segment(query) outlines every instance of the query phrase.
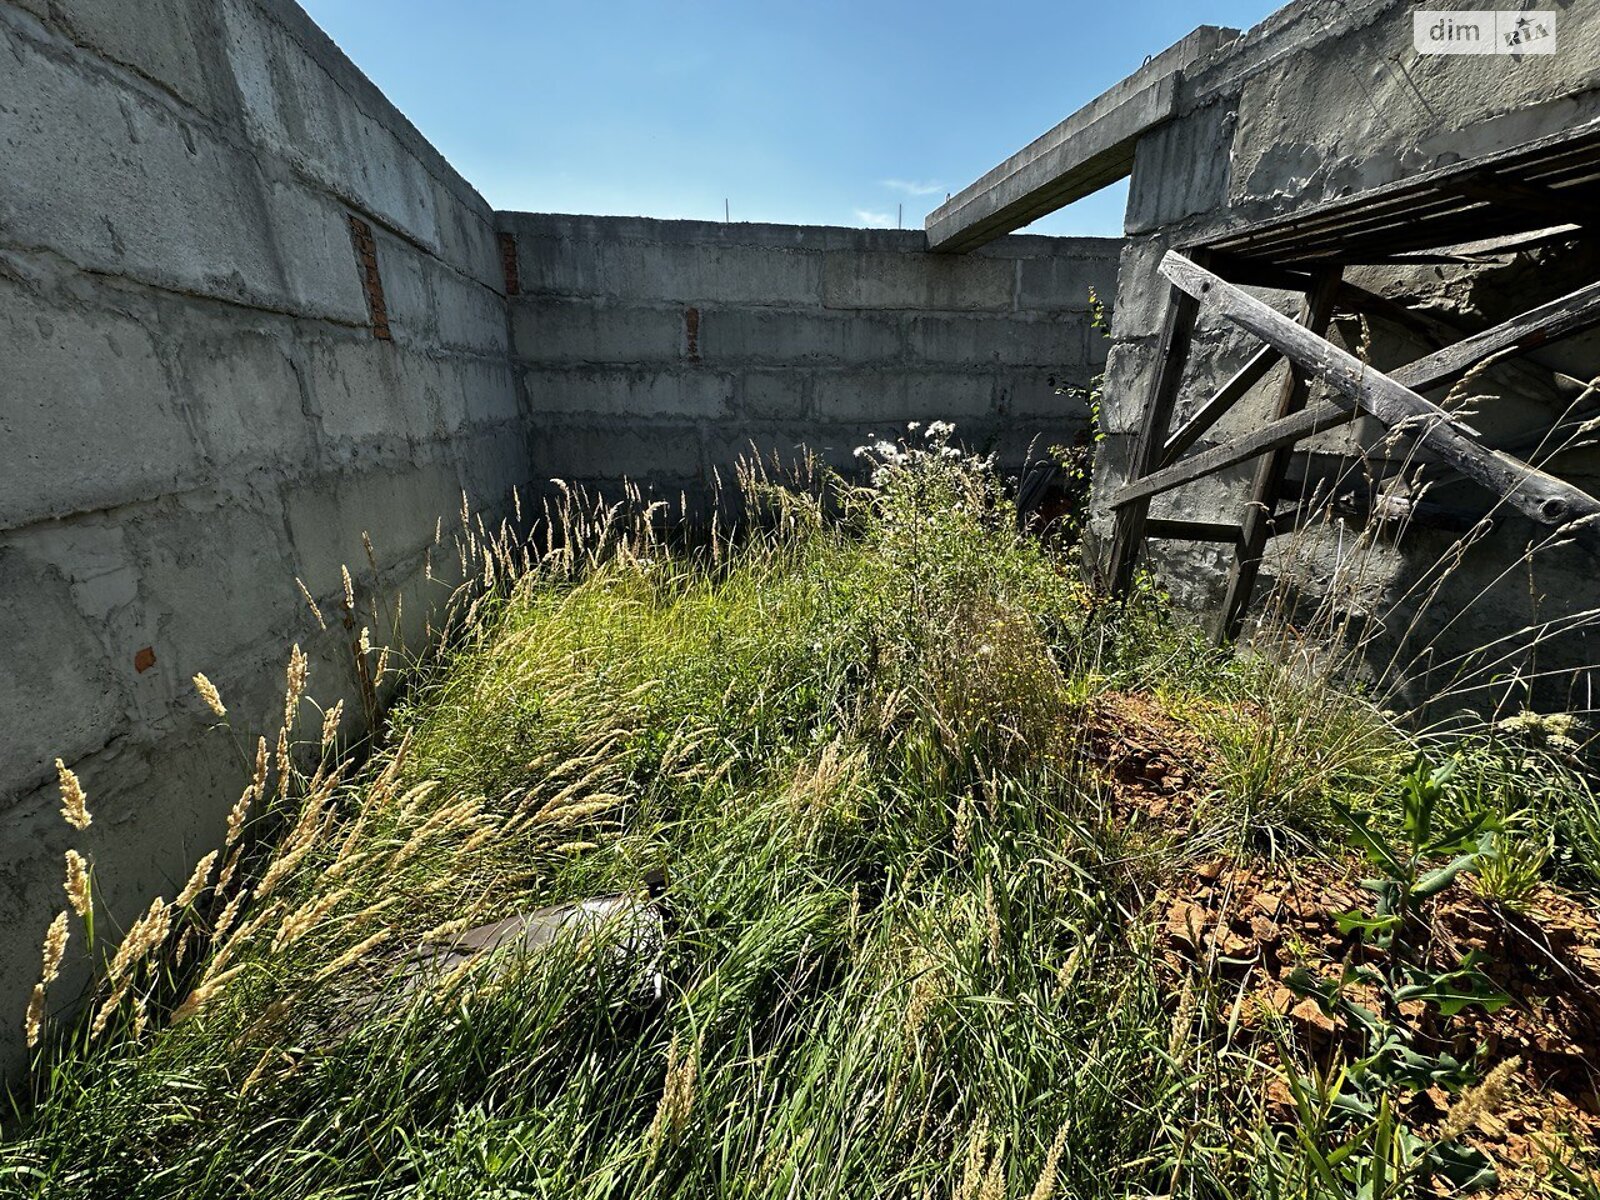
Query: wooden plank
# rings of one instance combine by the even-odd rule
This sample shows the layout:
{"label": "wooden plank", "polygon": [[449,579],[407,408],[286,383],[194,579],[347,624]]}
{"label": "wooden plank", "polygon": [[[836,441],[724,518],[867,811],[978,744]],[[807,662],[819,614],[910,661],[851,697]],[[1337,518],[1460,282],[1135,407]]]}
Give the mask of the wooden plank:
{"label": "wooden plank", "polygon": [[[1530,349],[1600,324],[1600,284],[1591,285],[1517,316],[1392,372],[1393,381],[1418,392],[1456,380],[1484,357],[1512,348]],[[1346,423],[1356,415],[1352,406],[1329,401],[1265,426],[1223,446],[1215,447],[1129,482],[1111,500],[1113,507],[1139,501],[1318,433]]]}
{"label": "wooden plank", "polygon": [[1237,544],[1241,531],[1238,526],[1229,524],[1165,518],[1148,518],[1146,522],[1146,537],[1150,539],[1164,539]]}
{"label": "wooden plank", "polygon": [[[1253,592],[1292,449],[1286,446],[1269,451],[1259,459],[1223,601],[1218,628],[1218,641],[1231,641],[1236,638]],[[1320,340],[1331,319],[1343,272],[1336,268],[1324,273],[1307,299],[1300,322],[1307,332]],[[1304,409],[1308,395],[1310,378],[1293,364],[1281,390],[1274,418],[1280,420]]]}
{"label": "wooden plank", "polygon": [[1562,197],[1548,187],[1488,172],[1463,178],[1455,188],[1467,197],[1533,213],[1548,221],[1578,221],[1585,224],[1593,223],[1593,216],[1586,206],[1574,205],[1572,197]]}
{"label": "wooden plank", "polygon": [[1391,377],[1376,370],[1174,251],[1167,253],[1160,270],[1176,286],[1280,350],[1309,374],[1333,388],[1349,404],[1370,413],[1391,428],[1399,427],[1418,437],[1445,461],[1498,496],[1524,516],[1549,527],[1600,557],[1600,501],[1575,487],[1505,453],[1486,449],[1455,417]]}
{"label": "wooden plank", "polygon": [[[1135,479],[1148,474],[1159,465],[1159,457],[1165,442],[1190,346],[1199,301],[1176,286],[1170,292],[1168,308],[1158,351],[1158,372],[1134,448],[1130,473]],[[1115,509],[1107,580],[1112,596],[1125,596],[1130,592],[1143,540],[1149,501],[1138,498]]]}
{"label": "wooden plank", "polygon": [[1510,349],[1529,350],[1592,327],[1600,321],[1600,281],[1586,286],[1453,344],[1434,357],[1451,357],[1457,362],[1454,369],[1426,382],[1411,382],[1406,385],[1417,390],[1451,381],[1484,357]]}
{"label": "wooden plank", "polygon": [[1451,182],[1485,170],[1550,186],[1566,183],[1579,187],[1600,157],[1600,122],[1591,122],[1576,129],[1568,129],[1520,146],[1430,171],[1369,190],[1357,196],[1334,200],[1285,218],[1276,218],[1247,226],[1207,243],[1210,249],[1253,255],[1274,247],[1280,250],[1308,236],[1336,236],[1350,232],[1349,222],[1403,210],[1419,216],[1426,206],[1436,203]]}
{"label": "wooden plank", "polygon": [[1146,476],[1132,480],[1117,492],[1111,502],[1114,508],[1141,501],[1285,446],[1289,446],[1313,434],[1349,423],[1353,414],[1344,407],[1329,402],[1317,405],[1268,424],[1253,432],[1220,446],[1213,447]]}
{"label": "wooden plank", "polygon": [[1282,356],[1272,347],[1264,347],[1256,352],[1214,395],[1204,402],[1185,425],[1166,440],[1158,464],[1163,467],[1172,463],[1206,432],[1241,398],[1272,369]]}

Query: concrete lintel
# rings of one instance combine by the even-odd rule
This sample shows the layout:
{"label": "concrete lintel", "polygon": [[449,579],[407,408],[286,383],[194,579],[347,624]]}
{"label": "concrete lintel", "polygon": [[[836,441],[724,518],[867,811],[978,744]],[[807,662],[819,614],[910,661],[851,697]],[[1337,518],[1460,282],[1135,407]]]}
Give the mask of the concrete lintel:
{"label": "concrete lintel", "polygon": [[930,250],[954,252],[970,251],[1127,175],[1132,169],[1135,146],[1140,135],[1175,116],[1183,70],[1240,35],[1237,29],[1202,25],[933,211],[924,222]]}

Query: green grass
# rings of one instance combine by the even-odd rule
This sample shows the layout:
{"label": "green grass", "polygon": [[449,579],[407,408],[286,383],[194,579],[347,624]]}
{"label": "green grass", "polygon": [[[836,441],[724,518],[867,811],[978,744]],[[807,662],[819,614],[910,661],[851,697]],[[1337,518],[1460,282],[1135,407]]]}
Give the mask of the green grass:
{"label": "green grass", "polygon": [[[935,448],[880,472],[880,490],[815,497],[748,482],[768,514],[759,531],[691,553],[670,553],[638,522],[561,518],[583,561],[553,549],[531,570],[511,572],[510,545],[476,541],[499,564],[495,588],[391,718],[389,746],[349,781],[296,769],[241,877],[259,881],[274,856],[299,855],[273,895],[248,901],[227,938],[208,938],[227,897],[202,896],[148,961],[103,1037],[81,1025],[52,1032],[0,1149],[0,1179],[12,1193],[54,1197],[936,1197],[1319,1194],[1309,1158],[1263,1124],[1261,1093],[1270,1077],[1220,996],[1203,983],[1180,994],[1151,951],[1150,892],[1189,855],[1303,853],[1329,833],[1330,798],[1370,805],[1392,782],[1410,743],[1371,703],[1280,663],[1219,658],[1145,597],[1113,609],[1086,593],[1069,561],[1018,533],[996,479],[982,464],[942,455]],[[1087,704],[1111,688],[1156,693],[1218,750],[1201,811],[1184,837],[1132,819],[1084,757]],[[577,898],[638,890],[654,869],[667,872],[660,939],[632,939],[625,921],[512,961],[493,960],[403,996],[394,971],[427,931]],[[166,1015],[208,972],[232,971],[193,1017]],[[189,928],[203,949],[179,965],[174,945]],[[316,916],[299,938],[284,937],[286,913]],[[1565,870],[1585,852],[1564,836]],[[131,1028],[140,994],[149,1024]]]}

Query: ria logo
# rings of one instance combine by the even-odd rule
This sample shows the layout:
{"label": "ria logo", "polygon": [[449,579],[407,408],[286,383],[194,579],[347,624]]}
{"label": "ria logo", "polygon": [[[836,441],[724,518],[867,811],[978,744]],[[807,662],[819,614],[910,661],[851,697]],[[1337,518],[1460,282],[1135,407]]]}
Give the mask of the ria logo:
{"label": "ria logo", "polygon": [[1418,54],[1452,54],[1500,55],[1554,54],[1556,45],[1556,13],[1552,11],[1434,10],[1414,13],[1414,48]]}

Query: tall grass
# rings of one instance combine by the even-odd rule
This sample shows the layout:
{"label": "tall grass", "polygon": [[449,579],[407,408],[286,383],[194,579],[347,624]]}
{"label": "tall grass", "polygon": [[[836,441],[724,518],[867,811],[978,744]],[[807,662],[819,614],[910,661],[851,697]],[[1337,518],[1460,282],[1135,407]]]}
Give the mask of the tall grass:
{"label": "tall grass", "polygon": [[[565,495],[526,543],[461,519],[463,576],[445,656],[390,713],[387,745],[357,772],[288,718],[277,756],[263,742],[248,802],[255,819],[185,903],[153,908],[155,923],[83,1023],[47,1034],[0,1150],[0,1178],[13,1193],[55,1197],[261,1196],[996,1197],[1279,1194],[1258,1163],[1266,1070],[1203,980],[1179,994],[1151,947],[1151,883],[1187,855],[1314,843],[1333,795],[1370,800],[1406,747],[1391,721],[1317,675],[1207,654],[1147,596],[1108,610],[1051,551],[1021,535],[991,465],[958,452],[938,427],[876,454],[873,488],[821,476],[800,489],[745,475],[745,527],[672,550],[651,507]],[[1143,688],[1219,749],[1188,839],[1131,818],[1086,753],[1093,698],[1115,688]],[[436,952],[465,928],[561,902],[612,894],[638,900],[531,953],[518,946],[441,964]]]}

